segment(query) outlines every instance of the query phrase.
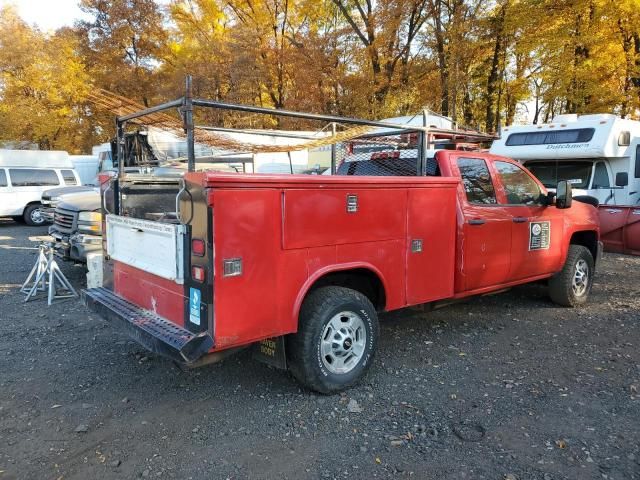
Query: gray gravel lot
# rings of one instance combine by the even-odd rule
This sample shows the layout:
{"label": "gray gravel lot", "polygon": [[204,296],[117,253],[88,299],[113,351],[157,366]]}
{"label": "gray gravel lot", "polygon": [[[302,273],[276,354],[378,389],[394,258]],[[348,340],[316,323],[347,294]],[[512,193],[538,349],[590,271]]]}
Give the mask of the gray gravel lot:
{"label": "gray gravel lot", "polygon": [[[640,259],[607,253],[599,269],[589,306],[573,310],[556,307],[546,298],[544,285],[530,285],[431,312],[406,310],[382,316],[380,349],[373,368],[362,384],[342,395],[322,396],[301,390],[288,374],[255,362],[244,352],[221,363],[185,373],[166,360],[148,353],[104,321],[89,314],[77,299],[65,300],[47,309],[45,299],[24,304],[19,289],[34,261],[39,237],[47,231],[0,219],[0,479],[122,479],[139,478],[219,479],[415,478],[426,479],[640,479]],[[84,283],[84,269],[63,263],[63,270],[78,288]]]}

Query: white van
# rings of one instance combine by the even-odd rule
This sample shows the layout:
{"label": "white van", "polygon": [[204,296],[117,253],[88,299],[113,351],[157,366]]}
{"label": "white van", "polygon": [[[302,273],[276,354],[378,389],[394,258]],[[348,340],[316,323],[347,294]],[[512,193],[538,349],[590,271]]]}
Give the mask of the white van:
{"label": "white van", "polygon": [[80,178],[75,170],[67,152],[57,151],[5,150],[0,149],[0,217],[6,216],[33,226],[42,225],[47,221],[42,217],[39,209],[41,205],[41,195],[45,190],[60,186],[81,185]]}

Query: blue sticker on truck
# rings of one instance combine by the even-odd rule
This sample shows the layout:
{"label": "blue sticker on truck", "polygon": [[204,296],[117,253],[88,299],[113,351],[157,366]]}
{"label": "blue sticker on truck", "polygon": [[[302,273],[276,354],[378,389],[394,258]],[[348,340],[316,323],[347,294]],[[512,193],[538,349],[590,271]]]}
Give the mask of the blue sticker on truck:
{"label": "blue sticker on truck", "polygon": [[189,321],[194,324],[200,325],[200,312],[201,296],[201,292],[197,289],[192,287],[190,288],[189,315]]}

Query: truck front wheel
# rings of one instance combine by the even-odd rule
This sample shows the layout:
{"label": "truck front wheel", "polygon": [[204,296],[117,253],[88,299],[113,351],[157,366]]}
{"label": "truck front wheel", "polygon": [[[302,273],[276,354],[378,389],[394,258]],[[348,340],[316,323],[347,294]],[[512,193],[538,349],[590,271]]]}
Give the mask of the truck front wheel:
{"label": "truck front wheel", "polygon": [[573,307],[586,303],[592,287],[595,270],[595,265],[593,257],[589,249],[581,245],[570,244],[567,256],[563,269],[555,275],[549,281],[549,291],[552,301],[562,306]]}
{"label": "truck front wheel", "polygon": [[379,330],[377,314],[370,300],[360,292],[346,288],[329,286],[320,288],[310,293],[302,305],[297,333],[289,336],[287,340],[287,348],[289,364],[292,374],[301,384],[310,389],[327,394],[343,390],[355,384],[366,372],[372,363],[377,346]]}

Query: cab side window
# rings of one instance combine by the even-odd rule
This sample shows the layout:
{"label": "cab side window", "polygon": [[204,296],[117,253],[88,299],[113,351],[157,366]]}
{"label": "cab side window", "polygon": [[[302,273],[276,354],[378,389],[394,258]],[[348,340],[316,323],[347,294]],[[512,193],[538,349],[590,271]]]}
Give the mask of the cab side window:
{"label": "cab side window", "polygon": [[0,187],[4,187],[8,186],[8,184],[6,174],[4,170],[2,169],[0,169]]}
{"label": "cab side window", "polygon": [[468,202],[474,204],[496,204],[497,202],[494,187],[488,167],[485,161],[481,159],[465,158],[459,158],[457,162],[463,182]]}
{"label": "cab side window", "polygon": [[533,205],[541,203],[541,191],[539,186],[527,172],[517,165],[511,163],[496,161],[494,165],[502,181],[507,199],[507,204],[512,205]]}
{"label": "cab side window", "polygon": [[610,186],[609,178],[606,166],[603,162],[597,162],[595,166],[594,178],[592,188],[609,188]]}

